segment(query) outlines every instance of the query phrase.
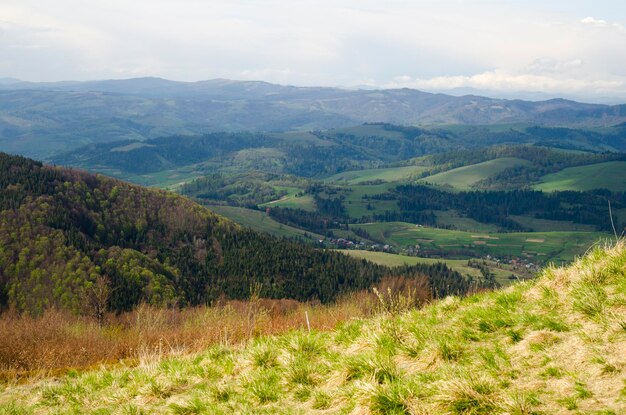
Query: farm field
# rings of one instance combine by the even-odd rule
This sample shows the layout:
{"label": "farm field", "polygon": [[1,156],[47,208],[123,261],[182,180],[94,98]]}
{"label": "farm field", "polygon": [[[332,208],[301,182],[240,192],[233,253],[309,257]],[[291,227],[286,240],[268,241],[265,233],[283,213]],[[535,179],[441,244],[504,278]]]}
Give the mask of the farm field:
{"label": "farm field", "polygon": [[555,173],[546,175],[541,178],[541,183],[534,186],[535,189],[548,192],[569,190],[582,191],[602,188],[617,192],[626,191],[626,161],[610,161],[612,162],[599,163],[590,165],[567,168]]}
{"label": "farm field", "polygon": [[388,182],[408,180],[427,170],[427,167],[419,166],[404,166],[402,167],[398,167],[374,169],[369,169],[349,171],[343,172],[329,177],[324,181],[331,182],[338,182],[348,184],[356,184],[367,181],[383,180]]}
{"label": "farm field", "polygon": [[294,187],[286,187],[274,186],[278,190],[286,190],[288,194],[277,200],[271,201],[258,206],[265,207],[298,208],[308,211],[314,211],[316,210],[313,196],[309,194],[298,196],[298,193],[302,191],[302,189]]}
{"label": "farm field", "polygon": [[[358,250],[339,250],[344,254],[368,260],[375,263],[391,267],[406,265],[425,264],[445,263],[448,266],[464,275],[480,278],[481,274],[480,270],[476,268],[468,266],[467,260],[430,258],[425,258],[374,251]],[[495,267],[495,263],[488,263],[488,267],[496,276],[497,281],[504,286],[509,284],[516,279],[508,278],[513,274],[519,274],[519,272],[512,270]],[[526,272],[524,276],[530,276]]]}
{"label": "farm field", "polygon": [[596,227],[592,225],[575,223],[570,221],[560,221],[534,218],[529,216],[525,216],[511,215],[510,218],[525,227],[537,232],[567,232],[571,231],[578,232],[592,232],[596,231]]}
{"label": "farm field", "polygon": [[154,187],[166,189],[171,191],[175,191],[185,183],[190,182],[195,179],[206,175],[196,166],[186,166],[180,168],[149,174],[125,177],[122,179],[135,183],[150,187]]}
{"label": "farm field", "polygon": [[488,255],[504,258],[508,257],[525,258],[536,263],[542,263],[553,262],[558,263],[571,261],[577,256],[584,254],[588,248],[599,240],[608,238],[610,235],[598,232],[555,232],[489,233],[459,231],[425,227],[419,227],[409,223],[397,222],[350,225],[367,231],[374,238],[381,239],[392,245],[406,247],[418,245],[420,250],[448,251],[449,253],[462,258],[472,255],[482,257]]}
{"label": "farm field", "polygon": [[523,159],[512,157],[505,157],[491,160],[484,162],[458,168],[439,173],[422,179],[420,181],[442,186],[449,186],[455,189],[462,190],[467,190],[473,185],[480,181],[491,177],[507,168],[518,166],[531,165],[529,161]]}
{"label": "farm field", "polygon": [[[374,185],[352,185],[346,188],[344,205],[349,216],[353,218],[360,218],[366,215],[377,214],[382,214],[387,210],[392,211],[397,209],[397,202],[394,200],[364,200],[363,196],[367,195],[370,196],[382,194],[397,186],[399,183],[386,183]],[[370,209],[367,208],[369,203]]]}
{"label": "farm field", "polygon": [[292,238],[294,237],[305,238],[304,234],[307,233],[313,238],[322,239],[322,236],[283,224],[282,224],[267,216],[265,212],[258,211],[239,207],[215,205],[208,205],[207,208],[221,215],[226,217],[243,226],[249,227],[258,232],[265,232],[280,237],[287,237]]}
{"label": "farm field", "polygon": [[436,216],[438,226],[450,226],[456,229],[464,231],[494,232],[498,232],[498,226],[494,224],[481,223],[471,218],[460,216],[457,211],[453,210],[441,211],[432,211]]}

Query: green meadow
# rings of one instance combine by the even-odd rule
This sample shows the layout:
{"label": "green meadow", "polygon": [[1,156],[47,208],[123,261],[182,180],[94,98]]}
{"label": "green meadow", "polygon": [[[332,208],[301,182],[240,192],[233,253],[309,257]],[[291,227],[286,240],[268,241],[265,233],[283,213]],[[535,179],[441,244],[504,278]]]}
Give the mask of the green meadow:
{"label": "green meadow", "polygon": [[324,181],[331,182],[335,182],[349,184],[357,184],[363,182],[380,180],[390,182],[408,180],[418,177],[422,173],[427,170],[427,167],[419,166],[405,166],[399,167],[373,169],[368,169],[342,172],[329,177]]}
{"label": "green meadow", "polygon": [[569,190],[582,191],[603,188],[618,192],[626,191],[626,161],[610,161],[612,162],[599,163],[590,165],[567,168],[556,173],[543,176],[540,183],[534,186],[536,189],[548,192]]}
{"label": "green meadow", "polygon": [[260,232],[265,232],[280,237],[289,237],[304,238],[306,232],[311,238],[322,239],[322,236],[283,224],[276,221],[270,217],[264,212],[255,210],[237,207],[216,205],[209,205],[208,208],[213,211],[232,220],[240,225],[248,227]]}
{"label": "green meadow", "polygon": [[457,168],[420,179],[424,182],[442,186],[448,186],[460,190],[467,190],[480,181],[489,178],[502,171],[508,168],[519,166],[532,165],[529,161],[518,158],[510,157],[499,158],[467,166]]}

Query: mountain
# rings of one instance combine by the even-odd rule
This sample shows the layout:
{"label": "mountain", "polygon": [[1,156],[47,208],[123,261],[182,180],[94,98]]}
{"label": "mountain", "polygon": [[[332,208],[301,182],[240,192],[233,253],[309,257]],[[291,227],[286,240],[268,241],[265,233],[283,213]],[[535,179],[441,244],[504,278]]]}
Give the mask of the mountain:
{"label": "mountain", "polygon": [[369,90],[356,90],[322,87],[303,87],[285,86],[256,81],[235,81],[219,79],[195,82],[178,82],[155,78],[79,82],[41,83],[18,82],[0,85],[0,150],[40,157],[75,148],[83,144],[132,138],[143,139],[175,134],[194,134],[215,131],[266,131],[311,130],[352,126],[368,122],[385,122],[403,125],[438,124],[473,124],[526,123],[553,126],[609,126],[626,121],[626,105],[609,105],[586,104],[560,99],[537,102],[499,99],[470,95],[459,97],[407,89]]}
{"label": "mountain", "polygon": [[252,287],[260,287],[259,294],[271,298],[315,299],[328,302],[349,291],[366,288],[386,274],[401,272],[429,274],[432,287],[441,293],[467,291],[469,283],[459,274],[441,266],[425,267],[396,271],[353,259],[332,251],[318,250],[309,244],[270,237],[242,228],[185,198],[166,192],[144,188],[101,176],[73,170],[49,167],[28,159],[0,153],[0,310],[8,308],[35,315],[51,307],[71,310],[76,313],[89,313],[93,302],[107,293],[106,306],[113,311],[129,310],[143,302],[159,306],[179,306],[207,304],[220,297],[247,298]]}
{"label": "mountain", "polygon": [[[506,144],[529,144],[597,152],[626,152],[626,128],[622,126],[590,130],[518,126],[471,126],[448,128],[428,128],[406,127],[387,124],[369,124],[361,126],[320,131],[312,133],[213,133],[191,136],[171,136],[145,140],[127,140],[87,145],[49,159],[55,164],[78,167],[123,177],[132,175],[153,173],[203,163],[207,169],[250,170],[262,170],[274,173],[285,173],[308,177],[319,177],[353,169],[375,167],[429,154],[456,151],[451,157],[465,157],[455,153],[460,150],[475,149],[474,156],[480,158],[485,147]],[[441,162],[454,164],[454,160],[446,160]]]}
{"label": "mountain", "polygon": [[21,80],[14,78],[10,78],[4,77],[6,78],[0,78],[0,87],[7,85],[13,85],[22,82]]}
{"label": "mountain", "polygon": [[445,414],[625,414],[626,408],[624,375],[626,342],[624,307],[626,303],[626,250],[623,242],[605,249],[597,248],[568,268],[547,268],[535,281],[516,283],[507,289],[481,293],[464,298],[450,297],[418,309],[391,312],[369,319],[349,319],[330,331],[298,330],[275,336],[259,336],[243,344],[213,346],[192,354],[173,349],[171,356],[163,356],[160,348],[139,354],[138,364],[103,365],[83,373],[74,370],[66,375],[8,384],[0,397],[0,410],[10,414],[87,412],[110,413],[123,408],[132,413],[219,414],[244,413],[289,414],[365,413],[374,415]]}

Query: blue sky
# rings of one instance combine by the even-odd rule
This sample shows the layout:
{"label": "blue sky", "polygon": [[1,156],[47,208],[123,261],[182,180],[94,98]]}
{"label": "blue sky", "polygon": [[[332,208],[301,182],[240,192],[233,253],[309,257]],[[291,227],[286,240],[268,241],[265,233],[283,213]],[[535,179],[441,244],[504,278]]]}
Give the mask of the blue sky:
{"label": "blue sky", "polygon": [[537,93],[547,96],[564,96],[593,101],[626,101],[626,1],[450,0],[383,1],[360,0],[289,0],[110,0],[106,1],[78,0],[0,0],[0,76],[42,81],[74,79],[78,80],[154,76],[187,81],[216,78],[256,79],[285,84],[303,85],[405,87],[446,92],[476,90],[485,94],[509,96]]}

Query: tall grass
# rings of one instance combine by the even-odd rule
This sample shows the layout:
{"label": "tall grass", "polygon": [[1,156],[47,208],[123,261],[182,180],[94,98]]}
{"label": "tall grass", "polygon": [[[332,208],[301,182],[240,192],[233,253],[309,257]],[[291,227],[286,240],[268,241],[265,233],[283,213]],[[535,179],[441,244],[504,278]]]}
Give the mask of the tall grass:
{"label": "tall grass", "polygon": [[[334,304],[304,303],[287,299],[276,300],[259,298],[256,294],[248,301],[223,301],[214,306],[182,309],[166,309],[142,305],[133,311],[117,315],[107,314],[101,327],[99,320],[74,315],[64,311],[48,310],[40,317],[34,318],[9,311],[0,315],[0,380],[56,374],[100,364],[113,364],[123,361],[127,364],[146,364],[168,355],[199,351],[215,344],[232,345],[257,336],[278,334],[294,329],[307,328],[307,314],[312,330],[330,330],[347,320],[372,316],[380,311],[379,299],[371,292],[364,291],[347,295]],[[396,299],[403,299],[401,291],[405,289],[413,307],[426,301],[428,290],[417,293],[412,285],[395,281],[389,282],[383,281],[379,287],[393,287],[393,291],[386,291]],[[267,357],[260,355],[258,359],[260,365],[268,364]]]}

